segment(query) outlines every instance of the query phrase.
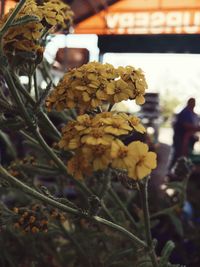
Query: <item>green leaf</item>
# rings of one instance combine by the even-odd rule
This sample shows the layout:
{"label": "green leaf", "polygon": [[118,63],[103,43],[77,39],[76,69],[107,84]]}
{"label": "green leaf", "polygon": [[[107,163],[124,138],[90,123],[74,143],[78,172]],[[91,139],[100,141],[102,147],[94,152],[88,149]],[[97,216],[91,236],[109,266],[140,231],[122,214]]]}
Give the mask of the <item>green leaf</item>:
{"label": "green leaf", "polygon": [[31,22],[38,22],[40,21],[39,17],[35,16],[26,15],[17,19],[12,23],[10,27],[15,26],[23,25],[28,23]]}
{"label": "green leaf", "polygon": [[16,152],[15,149],[14,149],[11,141],[8,135],[2,131],[0,129],[0,138],[6,146],[6,150],[9,155],[13,158],[17,157],[16,156]]}
{"label": "green leaf", "polygon": [[124,250],[120,250],[116,251],[110,255],[109,255],[107,259],[105,260],[104,265],[106,267],[110,266],[111,264],[117,260],[119,260],[119,259],[132,253],[133,253],[133,249],[122,249]]}
{"label": "green leaf", "polygon": [[163,267],[167,266],[167,264],[169,260],[169,258],[172,252],[175,247],[175,244],[170,240],[168,241],[167,242],[162,250],[161,255],[160,261],[159,263],[159,267]]}
{"label": "green leaf", "polygon": [[142,255],[138,256],[138,258],[136,266],[139,267],[152,267],[152,263],[150,257],[146,254],[142,254],[144,255],[140,254]]}
{"label": "green leaf", "polygon": [[173,213],[169,213],[169,218],[170,216],[171,221],[175,227],[177,233],[181,236],[183,236],[183,226],[181,220]]}
{"label": "green leaf", "polygon": [[23,170],[29,174],[36,174],[48,176],[56,176],[60,174],[60,172],[57,168],[53,167],[55,168],[43,168],[41,165],[41,167],[36,165],[20,164],[19,165],[15,167],[15,168],[19,170]]}
{"label": "green leaf", "polygon": [[41,95],[37,103],[36,102],[34,109],[35,107],[36,112],[38,112],[38,108],[40,111],[41,106],[44,104],[45,100],[47,97],[52,86],[52,82],[50,82],[46,87],[46,89],[42,91]]}

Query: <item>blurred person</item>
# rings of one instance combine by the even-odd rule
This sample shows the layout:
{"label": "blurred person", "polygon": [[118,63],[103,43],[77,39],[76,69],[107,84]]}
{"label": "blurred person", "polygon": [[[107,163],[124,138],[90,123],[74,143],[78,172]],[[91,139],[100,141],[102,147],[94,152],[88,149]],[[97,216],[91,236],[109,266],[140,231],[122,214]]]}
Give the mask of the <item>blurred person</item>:
{"label": "blurred person", "polygon": [[176,115],[175,120],[173,124],[174,135],[173,136],[173,150],[171,162],[169,167],[171,168],[179,157],[184,156],[188,157],[191,152],[192,152],[194,145],[198,140],[198,137],[194,134],[198,131],[200,131],[199,119],[197,114],[194,112],[195,102],[196,102],[194,98],[190,98],[187,102],[186,106],[181,112]]}

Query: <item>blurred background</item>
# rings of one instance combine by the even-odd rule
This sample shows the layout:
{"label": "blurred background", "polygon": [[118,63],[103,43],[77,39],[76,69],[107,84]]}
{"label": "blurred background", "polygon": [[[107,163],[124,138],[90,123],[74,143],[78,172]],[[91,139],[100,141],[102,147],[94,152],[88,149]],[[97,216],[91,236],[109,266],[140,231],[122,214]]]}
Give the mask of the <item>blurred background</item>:
{"label": "blurred background", "polygon": [[[74,24],[69,33],[59,31],[55,34],[50,35],[46,41],[46,47],[44,53],[44,57],[47,63],[51,65],[51,76],[56,85],[67,70],[81,65],[91,61],[98,61],[112,64],[116,67],[131,65],[144,71],[148,85],[145,104],[140,107],[135,105],[133,101],[124,101],[115,106],[117,110],[138,115],[146,126],[150,144],[154,147],[158,154],[159,165],[154,174],[158,188],[162,189],[169,171],[168,167],[172,151],[173,135],[173,129],[172,125],[175,117],[185,106],[189,98],[194,97],[196,101],[195,111],[200,117],[200,0],[72,0],[64,2],[69,4],[74,12]],[[195,166],[193,174],[192,195],[195,191],[195,199],[189,196],[189,210],[185,206],[186,214],[194,213],[199,221],[200,201],[198,191],[200,187],[198,180],[200,172],[200,141],[196,141],[194,145],[191,158]],[[1,15],[5,13],[16,4],[16,1],[6,0],[1,0],[0,11]],[[38,73],[38,84],[45,89],[47,84]],[[21,82],[28,84],[28,77],[20,76]],[[200,259],[198,258],[194,265],[186,265],[200,267]],[[173,196],[173,190],[168,192],[169,196]],[[198,131],[195,136],[200,137]]]}

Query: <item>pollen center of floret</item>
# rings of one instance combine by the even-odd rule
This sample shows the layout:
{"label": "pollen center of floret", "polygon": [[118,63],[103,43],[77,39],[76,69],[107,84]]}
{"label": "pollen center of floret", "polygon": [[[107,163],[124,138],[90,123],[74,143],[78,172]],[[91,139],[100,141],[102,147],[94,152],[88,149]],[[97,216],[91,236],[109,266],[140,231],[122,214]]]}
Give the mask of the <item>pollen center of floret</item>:
{"label": "pollen center of floret", "polygon": [[119,87],[115,89],[116,94],[117,93],[120,93],[121,91],[121,87],[120,89]]}
{"label": "pollen center of floret", "polygon": [[125,158],[127,155],[127,151],[128,153],[127,149],[123,148],[124,149],[120,149],[119,154],[120,159],[121,158]]}
{"label": "pollen center of floret", "polygon": [[92,135],[94,136],[92,137],[99,138],[103,136],[103,134],[102,130],[98,129],[93,129]]}

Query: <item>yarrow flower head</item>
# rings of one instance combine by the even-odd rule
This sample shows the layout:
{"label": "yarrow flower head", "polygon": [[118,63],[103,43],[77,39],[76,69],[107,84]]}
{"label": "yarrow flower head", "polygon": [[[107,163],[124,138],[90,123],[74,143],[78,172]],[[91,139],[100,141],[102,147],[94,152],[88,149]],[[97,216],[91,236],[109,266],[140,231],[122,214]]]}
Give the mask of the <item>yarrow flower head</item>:
{"label": "yarrow flower head", "polygon": [[123,67],[115,68],[109,64],[103,64],[96,62],[92,62],[68,71],[60,82],[50,94],[46,101],[48,111],[54,108],[58,111],[74,108],[79,114],[75,120],[69,122],[62,130],[62,137],[58,145],[61,149],[73,151],[73,157],[67,162],[68,173],[79,179],[89,176],[94,172],[111,168],[126,172],[130,178],[135,180],[142,179],[152,171],[156,166],[156,154],[148,151],[148,146],[141,142],[135,141],[126,146],[121,140],[125,139],[135,131],[144,134],[145,130],[144,126],[141,124],[140,119],[135,116],[122,113],[117,113],[109,111],[103,112],[105,106],[112,105],[123,100],[135,99],[138,104],[144,103],[144,96],[147,85],[143,74],[141,70],[137,70],[132,67]]}
{"label": "yarrow flower head", "polygon": [[[14,57],[12,56],[22,57],[28,60],[40,61],[42,59],[43,49],[40,41],[43,34],[53,27],[57,25],[61,25],[63,27],[69,27],[72,22],[73,13],[68,5],[60,1],[56,0],[51,0],[43,2],[38,3],[34,0],[27,0],[23,7],[17,15],[13,23],[6,33],[3,38],[3,47],[4,51],[10,60]],[[0,29],[6,21],[13,10],[10,10],[0,21]],[[34,21],[30,21],[34,17]],[[22,22],[23,18],[26,22]],[[29,15],[30,20],[27,20]]]}
{"label": "yarrow flower head", "polygon": [[92,62],[82,66],[79,68],[68,71],[58,85],[56,86],[47,99],[46,104],[49,111],[53,108],[59,111],[66,109],[76,108],[79,112],[81,114],[86,111],[93,110],[105,104],[110,104],[112,105],[121,101],[131,99],[135,99],[138,104],[144,103],[144,96],[147,85],[142,71],[130,67],[124,68],[115,68],[109,64],[103,64],[96,62]]}
{"label": "yarrow flower head", "polygon": [[134,97],[132,97],[136,100],[136,104],[143,104],[145,101],[144,96],[145,90],[148,87],[143,73],[141,69],[136,70],[135,68],[131,66],[126,66],[128,67],[119,67],[118,70],[121,75],[122,79],[127,83],[129,87],[134,93]]}
{"label": "yarrow flower head", "polygon": [[[126,171],[131,179],[142,179],[143,174],[148,174],[156,165],[156,157],[154,153],[144,150],[142,155],[143,144],[146,150],[147,145],[141,143],[133,142],[127,146],[118,138],[129,135],[134,131],[144,132],[145,130],[136,117],[122,113],[107,112],[103,112],[94,116],[86,114],[78,116],[75,121],[70,121],[62,130],[62,137],[59,143],[59,147],[65,150],[70,150],[74,152],[74,156],[68,161],[67,165],[69,173],[78,179],[81,179],[86,176],[91,176],[92,173],[99,170],[104,170],[109,167]],[[140,154],[138,154],[138,149],[140,149]],[[149,158],[152,156],[153,160]]]}
{"label": "yarrow flower head", "polygon": [[44,1],[43,5],[39,6],[38,7],[42,15],[43,19],[43,24],[46,24],[44,25],[50,27],[57,25],[57,26],[61,26],[63,30],[68,30],[70,25],[72,24],[73,12],[69,6],[65,3],[59,0],[48,0]]}

